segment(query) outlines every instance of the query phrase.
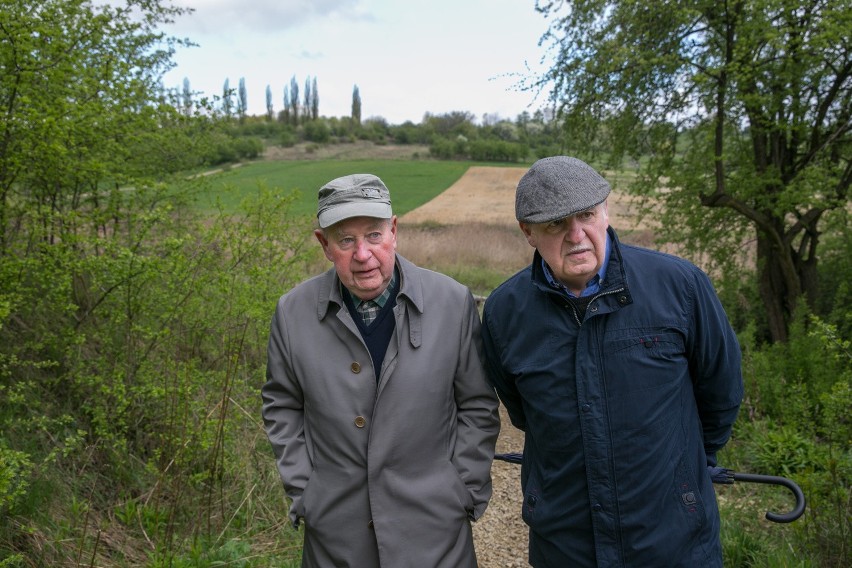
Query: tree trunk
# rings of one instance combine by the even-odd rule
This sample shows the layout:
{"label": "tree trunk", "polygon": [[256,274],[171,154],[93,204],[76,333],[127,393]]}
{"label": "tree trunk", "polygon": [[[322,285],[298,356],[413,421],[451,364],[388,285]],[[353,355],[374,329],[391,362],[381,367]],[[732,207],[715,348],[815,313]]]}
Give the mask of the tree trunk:
{"label": "tree trunk", "polygon": [[815,252],[818,241],[817,234],[812,226],[810,232],[805,233],[798,248],[791,246],[789,239],[779,239],[781,220],[776,220],[777,231],[769,235],[758,230],[757,239],[757,264],[759,293],[767,314],[767,321],[771,339],[776,342],[787,340],[790,325],[798,303],[803,299],[812,307],[818,294],[817,261]]}
{"label": "tree trunk", "polygon": [[786,302],[787,293],[781,268],[778,259],[779,253],[771,240],[759,233],[757,239],[757,254],[758,288],[766,313],[769,333],[771,338],[774,342],[787,340],[787,323],[789,319]]}

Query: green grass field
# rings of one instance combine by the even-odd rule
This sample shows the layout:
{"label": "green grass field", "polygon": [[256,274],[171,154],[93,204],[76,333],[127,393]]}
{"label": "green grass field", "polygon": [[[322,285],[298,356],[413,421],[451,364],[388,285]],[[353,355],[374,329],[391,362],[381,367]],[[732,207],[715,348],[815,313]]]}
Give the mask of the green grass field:
{"label": "green grass field", "polygon": [[474,163],[468,162],[377,160],[312,160],[308,161],[274,161],[252,163],[204,177],[205,188],[197,206],[203,210],[212,210],[216,208],[217,199],[226,212],[235,212],[244,198],[258,194],[263,187],[283,196],[298,192],[290,211],[295,215],[315,215],[317,194],[320,187],[334,178],[355,173],[371,173],[380,177],[390,189],[394,213],[401,215],[427,202],[452,185]]}

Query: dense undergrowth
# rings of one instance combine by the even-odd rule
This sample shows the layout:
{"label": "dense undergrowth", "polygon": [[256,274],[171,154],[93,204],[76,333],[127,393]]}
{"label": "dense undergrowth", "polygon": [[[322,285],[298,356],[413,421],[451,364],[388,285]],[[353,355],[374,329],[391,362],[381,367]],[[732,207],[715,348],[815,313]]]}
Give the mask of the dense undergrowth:
{"label": "dense undergrowth", "polygon": [[[259,388],[262,383],[269,318],[277,297],[305,273],[316,251],[305,248],[306,225],[286,214],[289,200],[266,192],[241,215],[197,219],[186,215],[151,192],[141,191],[116,196],[115,217],[123,220],[62,233],[62,239],[37,233],[0,257],[0,537],[0,566],[138,566],[287,565],[299,557],[298,540],[287,524],[283,494],[259,416]],[[71,216],[48,223],[53,228],[71,220]],[[123,217],[118,209],[146,212]]]}

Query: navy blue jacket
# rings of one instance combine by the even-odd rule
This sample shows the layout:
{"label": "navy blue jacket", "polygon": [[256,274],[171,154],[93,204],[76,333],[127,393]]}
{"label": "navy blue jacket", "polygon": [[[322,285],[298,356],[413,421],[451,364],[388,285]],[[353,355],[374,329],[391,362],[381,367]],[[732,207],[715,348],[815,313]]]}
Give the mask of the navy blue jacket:
{"label": "navy blue jacket", "polygon": [[534,566],[699,566],[722,566],[718,510],[707,466],[716,464],[715,454],[727,442],[742,398],[741,353],[737,340],[708,277],[690,262],[662,253],[621,244],[610,227],[611,254],[600,292],[592,298],[583,321],[565,296],[547,285],[537,250],[532,265],[510,278],[490,295],[484,307],[483,334],[488,375],[515,426],[525,432],[524,459],[521,472],[523,493],[522,516],[530,528],[529,562]]}

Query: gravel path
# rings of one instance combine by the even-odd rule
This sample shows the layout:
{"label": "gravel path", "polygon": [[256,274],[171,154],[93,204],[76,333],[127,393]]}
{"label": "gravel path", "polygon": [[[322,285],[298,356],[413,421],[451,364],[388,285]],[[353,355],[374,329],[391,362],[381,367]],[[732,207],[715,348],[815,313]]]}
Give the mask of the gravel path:
{"label": "gravel path", "polygon": [[[527,556],[528,529],[521,519],[520,465],[495,460],[492,468],[493,494],[486,512],[473,526],[474,540],[480,568],[521,568],[528,567]],[[521,452],[523,448],[523,433],[513,426],[501,405],[501,430],[497,445],[497,453]]]}

